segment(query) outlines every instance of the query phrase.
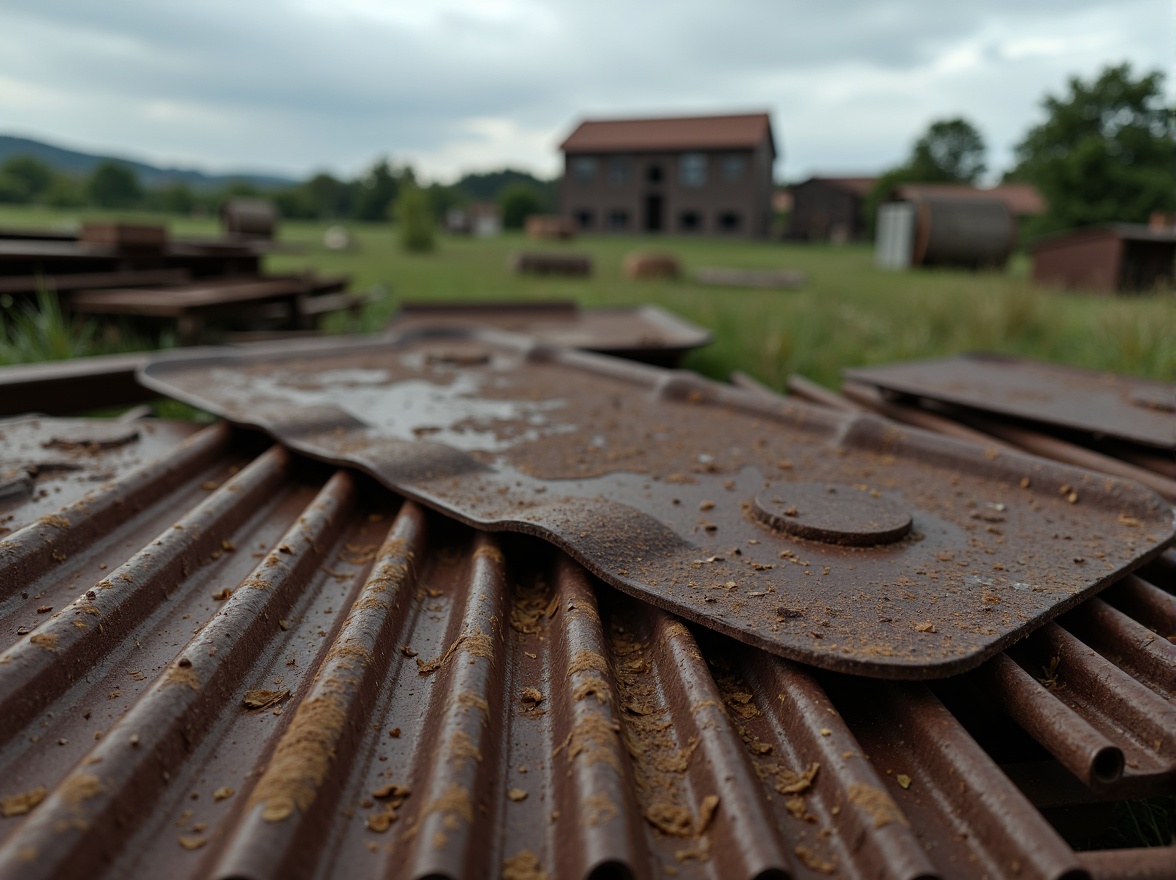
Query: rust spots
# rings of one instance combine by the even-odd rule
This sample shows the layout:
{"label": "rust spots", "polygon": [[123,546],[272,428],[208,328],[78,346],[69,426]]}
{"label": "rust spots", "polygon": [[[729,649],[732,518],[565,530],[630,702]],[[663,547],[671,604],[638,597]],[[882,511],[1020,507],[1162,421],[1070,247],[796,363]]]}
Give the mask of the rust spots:
{"label": "rust spots", "polygon": [[48,633],[32,634],[29,639],[30,643],[34,644],[47,650],[56,650],[57,644],[57,636]]}
{"label": "rust spots", "polygon": [[875,828],[881,828],[893,823],[899,824],[905,827],[909,827],[909,822],[889,794],[885,791],[875,786],[858,784],[847,787],[847,794],[850,801],[868,814],[872,820]]}
{"label": "rust spots", "polygon": [[297,809],[305,813],[316,797],[318,789],[327,775],[337,742],[342,733],[346,719],[346,712],[332,697],[314,697],[300,705],[288,730],[279,743],[273,758],[250,798],[249,804],[264,804],[262,818],[269,822],[283,821]]}
{"label": "rust spots", "polygon": [[911,778],[905,774],[897,774],[895,778],[900,787],[906,790],[910,788],[912,783]]}
{"label": "rust spots", "polygon": [[396,812],[411,793],[410,789],[394,784],[388,784],[373,792],[373,797],[384,801],[379,811],[371,814],[365,819],[365,824],[368,829],[376,833],[382,833],[388,830],[392,822],[396,821],[400,815]]}
{"label": "rust spots", "polygon": [[516,787],[508,789],[506,797],[513,802],[520,802],[524,800],[528,797],[528,793],[524,790],[523,790]]}
{"label": "rust spots", "polygon": [[539,634],[545,619],[550,617],[558,603],[558,597],[554,597],[549,601],[547,595],[547,586],[540,577],[515,587],[513,591],[510,618],[510,627],[523,634]]}
{"label": "rust spots", "polygon": [[574,656],[567,673],[568,677],[584,671],[593,671],[608,675],[608,660],[599,653],[580,649]]}
{"label": "rust spots", "polygon": [[617,738],[620,726],[603,715],[594,713],[582,719],[574,725],[564,742],[555,750],[554,755],[566,748],[569,762],[582,755],[586,763],[590,766],[596,763],[606,763],[620,773],[621,768],[617,752]]}
{"label": "rust spots", "polygon": [[65,802],[72,806],[77,806],[103,792],[105,789],[98,777],[88,773],[77,773],[68,777],[59,788],[60,795]]}
{"label": "rust spots", "polygon": [[474,658],[482,658],[493,661],[494,657],[494,649],[492,639],[480,630],[476,629],[471,632],[463,634],[457,639],[453,643],[442,656],[426,661],[417,658],[418,671],[423,674],[429,674],[447,664],[454,655],[463,652],[470,656],[472,663]]}
{"label": "rust spots", "polygon": [[232,594],[232,590],[226,587],[211,595],[215,601],[223,601],[228,599]]}
{"label": "rust spots", "polygon": [[613,698],[611,687],[601,676],[592,675],[583,677],[572,692],[573,700],[577,702],[592,696],[602,705],[611,702]]}
{"label": "rust spots", "polygon": [[225,786],[217,789],[213,793],[214,802],[219,802],[231,798],[235,792],[233,788]]}
{"label": "rust spots", "polygon": [[175,685],[187,687],[194,691],[200,691],[201,685],[199,677],[191,666],[190,660],[187,665],[177,664],[169,669],[164,682],[165,685]]}
{"label": "rust spots", "polygon": [[914,626],[915,632],[926,633],[937,633],[936,627],[932,622],[915,622]]}
{"label": "rust spots", "polygon": [[254,689],[246,692],[243,699],[243,704],[247,709],[256,710],[264,709],[280,702],[290,695],[289,689],[274,690]]}
{"label": "rust spots", "polygon": [[525,687],[520,690],[519,695],[520,701],[527,705],[536,706],[544,701],[544,695],[537,688],[531,687]]}
{"label": "rust spots", "polygon": [[581,812],[587,825],[593,827],[602,825],[610,821],[618,815],[618,809],[616,805],[607,794],[599,793],[586,799]]}
{"label": "rust spots", "polygon": [[473,559],[488,559],[501,565],[505,564],[504,555],[498,547],[491,545],[486,545],[477,549],[473,555]]}
{"label": "rust spots", "polygon": [[345,661],[357,660],[363,665],[370,663],[372,659],[371,651],[362,645],[351,642],[343,642],[333,646],[327,655],[327,661],[343,661],[340,665],[349,670],[354,667]]}
{"label": "rust spots", "polygon": [[466,760],[471,758],[480,764],[482,760],[482,753],[464,731],[456,731],[450,739],[448,745],[451,758],[455,767],[461,767]]}
{"label": "rust spots", "polygon": [[40,518],[40,521],[54,528],[61,529],[67,529],[70,525],[70,521],[65,517],[59,514],[51,514]]}
{"label": "rust spots", "polygon": [[543,869],[537,856],[529,850],[525,849],[514,856],[503,861],[502,874],[503,880],[547,880],[547,874]]}
{"label": "rust spots", "polygon": [[0,817],[9,818],[24,815],[28,813],[45,799],[48,790],[43,786],[38,786],[28,791],[0,798]]}
{"label": "rust spots", "polygon": [[488,701],[476,694],[471,692],[460,692],[457,698],[458,706],[465,710],[474,709],[481,713],[483,720],[484,725],[489,717],[489,706]]}
{"label": "rust spots", "polygon": [[451,783],[444,793],[427,805],[423,813],[422,817],[435,813],[444,814],[448,827],[456,827],[455,819],[463,819],[467,824],[473,821],[473,808],[468,791],[456,783]]}
{"label": "rust spots", "polygon": [[719,796],[712,794],[703,797],[700,803],[697,834],[701,835],[705,833],[717,812],[720,802]]}
{"label": "rust spots", "polygon": [[644,811],[644,817],[651,825],[667,835],[688,838],[693,837],[693,818],[688,808],[665,801],[655,801]]}
{"label": "rust spots", "polygon": [[193,851],[201,848],[207,844],[207,838],[194,835],[181,835],[178,839],[179,845],[186,850]]}
{"label": "rust spots", "polygon": [[776,776],[775,789],[782,794],[801,794],[810,788],[820,768],[820,763],[813,763],[805,771],[798,773],[783,768],[779,770]]}
{"label": "rust spots", "polygon": [[833,874],[836,869],[836,864],[834,861],[825,859],[818,855],[812,848],[801,845],[797,845],[794,850],[795,854],[805,866],[819,873],[829,875]]}

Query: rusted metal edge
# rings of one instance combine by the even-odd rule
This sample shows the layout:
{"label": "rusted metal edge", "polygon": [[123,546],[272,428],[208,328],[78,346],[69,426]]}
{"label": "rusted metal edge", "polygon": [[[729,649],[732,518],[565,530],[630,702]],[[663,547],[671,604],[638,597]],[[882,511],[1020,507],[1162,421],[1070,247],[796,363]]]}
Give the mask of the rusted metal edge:
{"label": "rusted metal edge", "polygon": [[1077,430],[1095,436],[1112,437],[1164,451],[1176,450],[1176,385],[1141,378],[1077,368],[1024,358],[984,353],[976,353],[941,359],[844,370],[844,378],[892,392],[935,400],[995,415],[1023,419],[1037,424]]}
{"label": "rusted metal edge", "polygon": [[[73,521],[69,534],[93,533],[53,567],[25,581],[30,598],[0,607],[0,808],[0,878],[215,877],[547,877],[566,880],[617,874],[638,878],[879,876],[903,880],[1008,876],[1070,880],[1172,876],[1172,849],[1075,853],[938,698],[922,684],[876,682],[815,672],[682,623],[597,583],[570,560],[531,538],[477,534],[342,473],[311,471],[276,447],[252,459],[221,443],[216,427],[204,430],[217,452],[176,480],[168,456],[143,471],[149,502],[126,520]],[[42,602],[56,607],[31,635],[14,638],[7,624]],[[34,703],[19,697],[29,662],[45,670]],[[1132,715],[1120,727],[1145,739]]]}
{"label": "rusted metal edge", "polygon": [[[541,345],[492,330],[415,331],[375,344],[344,340],[333,354],[325,347],[269,354],[226,352],[219,357],[181,354],[163,357],[140,371],[140,381],[159,391],[264,430],[301,453],[360,469],[408,496],[477,527],[537,534],[553,542],[612,585],[763,649],[825,668],[886,678],[933,678],[967,670],[1160,553],[1173,536],[1172,510],[1145,488],[1027,456],[979,448],[865,416],[845,415],[730,388],[698,377]],[[488,364],[501,355],[515,366],[493,373],[499,389],[514,370],[549,389],[522,383],[513,393],[529,401],[551,399],[577,380],[576,407],[598,395],[602,415],[609,400],[643,425],[680,420],[663,449],[682,443],[681,467],[690,469],[706,424],[723,423],[716,445],[735,437],[767,451],[735,480],[695,470],[688,485],[669,485],[617,464],[595,479],[544,478],[531,447],[525,461],[509,464],[503,456],[477,458],[434,440],[407,440],[373,427],[337,403],[355,388],[346,377],[327,391],[328,377],[359,368],[380,372],[411,353],[415,363]],[[810,540],[828,529],[802,530],[790,538],[778,529],[789,522],[787,500],[772,512],[791,480],[775,483],[737,511],[727,495],[754,494],[775,462],[804,453],[794,444],[806,436],[820,441],[796,467],[824,483],[849,483],[831,460],[837,452],[868,473],[900,463],[939,468],[942,482],[972,479],[977,495],[1003,485],[998,511],[1027,502],[1025,516],[1015,515],[1016,556],[997,555],[978,572],[960,539],[926,543],[936,520],[920,513],[918,563],[890,562],[889,550],[852,548]],[[816,557],[827,579],[784,586],[777,556],[803,561]],[[1059,539],[1098,548],[1105,571],[1085,567],[1074,581],[1075,559]],[[984,598],[1004,581],[1017,616],[992,615]],[[318,388],[319,398],[273,396],[273,389],[294,371],[291,388]],[[1017,595],[1006,571],[1015,558],[1036,584]],[[459,394],[454,412],[439,416],[439,430],[474,419]],[[1051,550],[1050,534],[1028,539],[1039,511],[1047,511],[1056,557],[1034,556]],[[815,520],[832,522],[834,536],[859,533],[839,512],[824,511]],[[702,567],[732,554],[731,539],[738,540],[738,581],[725,566]],[[941,612],[952,594],[967,623],[958,627]],[[250,396],[250,381],[269,372],[268,391]],[[744,517],[748,503],[763,510],[766,529]],[[906,585],[902,604],[888,597],[896,578]],[[719,525],[704,531],[696,523],[698,508]],[[592,437],[604,426],[585,421],[574,430]],[[929,567],[947,579],[947,593],[927,575]],[[866,621],[862,608],[890,602]],[[958,583],[961,565],[979,580]],[[1067,586],[1054,589],[1039,579],[1064,579]],[[965,523],[989,513],[963,513]],[[364,380],[362,394],[380,386]],[[670,505],[671,493],[685,503]]]}

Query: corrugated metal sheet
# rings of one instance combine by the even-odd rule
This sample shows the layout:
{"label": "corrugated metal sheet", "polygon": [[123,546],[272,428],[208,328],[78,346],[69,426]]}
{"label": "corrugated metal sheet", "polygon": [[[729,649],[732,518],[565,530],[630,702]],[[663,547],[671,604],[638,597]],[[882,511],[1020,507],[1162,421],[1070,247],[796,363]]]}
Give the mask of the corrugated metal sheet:
{"label": "corrugated metal sheet", "polygon": [[930,678],[964,671],[1159,552],[1173,534],[1172,513],[1160,498],[1136,485],[993,448],[980,449],[869,417],[849,416],[751,394],[687,374],[535,345],[529,339],[486,331],[417,332],[380,340],[162,359],[141,374],[151,387],[237,421],[262,427],[291,448],[339,464],[352,464],[408,496],[477,526],[541,535],[568,551],[606,582],[763,649],[826,668],[889,678]]}
{"label": "corrugated metal sheet", "polygon": [[[0,877],[603,877],[1176,877],[1171,850],[1075,854],[1010,777],[1030,792],[1033,768],[1060,763],[1107,794],[1171,792],[1176,756],[1171,698],[1176,598],[1158,588],[1176,569],[1170,555],[967,678],[926,685],[872,682],[811,670],[706,632],[611,590],[535,538],[474,533],[353,476],[265,449],[217,424],[48,518],[10,504],[15,530],[0,549]],[[985,748],[994,724],[1023,732]]]}

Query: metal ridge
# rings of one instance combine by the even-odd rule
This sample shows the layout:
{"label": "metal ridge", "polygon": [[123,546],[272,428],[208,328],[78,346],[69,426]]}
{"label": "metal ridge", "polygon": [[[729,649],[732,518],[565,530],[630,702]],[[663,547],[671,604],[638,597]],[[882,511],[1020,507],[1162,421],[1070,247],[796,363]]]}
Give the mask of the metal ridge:
{"label": "metal ridge", "polygon": [[145,385],[243,424],[261,427],[290,448],[333,463],[356,467],[398,492],[480,528],[535,533],[554,543],[611,585],[760,648],[820,667],[884,678],[930,678],[963,672],[1159,553],[1173,535],[1172,512],[1160,498],[1141,486],[993,447],[983,449],[866,415],[838,413],[724,386],[693,375],[533,344],[525,338],[491,331],[449,329],[279,351],[163,356],[139,372]]}
{"label": "metal ridge", "polygon": [[[1083,770],[1051,736],[1057,704],[1093,727],[1126,757],[1120,777],[1098,781],[1103,797],[1174,791],[1176,782],[1171,700],[1176,598],[1156,585],[1172,582],[1176,558],[1170,553],[969,676],[932,684],[880,682],[816,671],[702,630],[608,588],[549,545],[526,536],[478,534],[347,472],[326,470],[273,447],[257,454],[247,439],[216,425],[71,507],[43,564],[20,563],[44,543],[46,523],[13,509],[14,522],[28,522],[0,543],[0,877],[510,877],[686,877],[1091,878],[1176,876],[1172,850],[1075,853],[1015,782],[1017,768],[1054,753],[1083,792]],[[1003,737],[995,760],[984,726],[997,720],[1041,739]],[[1006,660],[1028,673],[1014,691],[988,672]],[[126,517],[109,516],[120,495],[133,500]],[[1051,655],[1060,657],[1048,677],[1035,667]]]}

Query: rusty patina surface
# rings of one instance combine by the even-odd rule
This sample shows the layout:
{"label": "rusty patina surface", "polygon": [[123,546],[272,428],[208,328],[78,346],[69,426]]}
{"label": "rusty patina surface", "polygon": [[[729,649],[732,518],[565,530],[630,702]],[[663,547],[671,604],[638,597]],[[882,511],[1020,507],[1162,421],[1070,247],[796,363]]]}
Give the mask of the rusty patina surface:
{"label": "rusty patina surface", "polygon": [[943,359],[846,370],[845,378],[891,391],[1102,437],[1114,438],[1170,452],[1176,451],[1176,385],[1118,374],[1086,370],[1022,358],[988,354],[972,354]]}
{"label": "rusty patina surface", "polygon": [[[592,878],[891,878],[895,880],[1076,880],[1173,876],[1173,849],[1074,852],[1083,831],[1052,826],[1046,814],[1059,808],[1097,822],[1102,798],[1170,794],[1176,786],[1176,724],[1172,702],[1176,598],[1155,585],[1174,583],[1176,557],[1168,554],[977,671],[933,684],[878,682],[812,670],[708,632],[610,589],[543,541],[473,531],[345,472],[319,466],[216,425],[94,491],[84,503],[57,509],[50,555],[41,523],[21,504],[13,509],[28,526],[0,539],[0,879],[173,878]],[[1008,660],[1024,673],[1010,677],[994,667]]]}
{"label": "rusty patina surface", "polygon": [[[620,589],[772,653],[831,669],[887,678],[935,678],[968,669],[1159,553],[1173,536],[1172,510],[1142,486],[992,447],[987,449],[899,426],[876,417],[833,412],[712,383],[696,376],[555,349],[495,331],[420,331],[378,342],[358,341],[258,353],[162,357],[139,374],[148,386],[238,422],[263,428],[291,448],[331,462],[356,466],[408,496],[480,528],[536,533],[564,549],[601,578]],[[878,508],[880,520],[860,522],[846,496]],[[822,532],[778,527],[789,519],[821,523]]]}

